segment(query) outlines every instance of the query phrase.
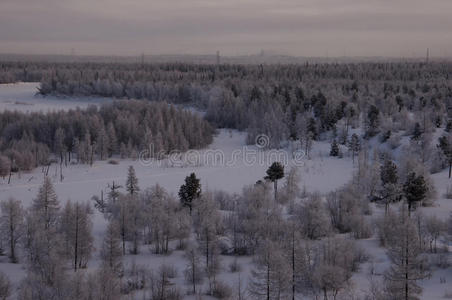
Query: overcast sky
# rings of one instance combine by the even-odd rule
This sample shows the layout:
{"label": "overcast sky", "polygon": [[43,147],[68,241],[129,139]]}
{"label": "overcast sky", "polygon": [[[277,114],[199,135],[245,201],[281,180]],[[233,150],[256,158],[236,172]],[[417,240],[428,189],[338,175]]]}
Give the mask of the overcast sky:
{"label": "overcast sky", "polygon": [[427,46],[434,56],[452,56],[452,0],[0,0],[0,53],[37,53],[70,54],[73,47],[78,54],[136,55],[143,52],[147,54],[210,54],[219,49],[223,55],[249,54],[257,53],[261,50],[299,56],[418,56],[425,55]]}

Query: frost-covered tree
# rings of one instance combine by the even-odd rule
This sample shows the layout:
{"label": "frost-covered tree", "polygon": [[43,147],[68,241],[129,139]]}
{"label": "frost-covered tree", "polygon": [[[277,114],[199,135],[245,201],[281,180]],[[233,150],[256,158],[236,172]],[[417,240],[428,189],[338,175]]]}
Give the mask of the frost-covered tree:
{"label": "frost-covered tree", "polygon": [[357,134],[353,133],[348,143],[348,148],[349,150],[352,154],[352,160],[354,164],[354,162],[355,156],[357,155],[361,148],[361,143],[359,138]]}
{"label": "frost-covered tree", "polygon": [[88,295],[88,299],[111,300],[117,300],[121,299],[120,285],[120,281],[118,278],[117,272],[114,268],[110,268],[109,265],[101,265],[100,267],[92,276],[88,277],[87,281],[90,287],[90,291]]}
{"label": "frost-covered tree", "polygon": [[63,128],[59,127],[55,132],[54,141],[54,151],[56,154],[60,156],[60,164],[64,163],[63,162],[64,157],[63,156],[65,152],[66,148],[65,143],[65,133]]}
{"label": "frost-covered tree", "polygon": [[9,257],[12,263],[18,263],[17,246],[23,234],[24,218],[25,213],[20,201],[13,198],[9,198],[8,200],[2,201],[0,205],[1,207],[0,228],[2,235],[2,239],[8,243],[9,249]]}
{"label": "frost-covered tree", "polygon": [[[63,248],[63,241],[58,231],[58,222],[59,210],[55,201],[35,201],[26,216],[25,229],[23,239],[27,262],[27,277],[20,283],[20,288],[25,294],[19,298],[24,299],[49,299],[61,297],[66,276],[65,269],[65,260]],[[42,195],[47,194],[43,191],[50,191],[47,188],[41,187],[38,198],[45,199]],[[51,203],[54,205],[48,205],[46,212],[45,205]],[[48,200],[53,197],[47,197]]]}
{"label": "frost-covered tree", "polygon": [[187,261],[186,267],[184,271],[185,280],[192,285],[192,290],[193,294],[196,294],[196,290],[197,284],[202,283],[204,276],[203,270],[202,270],[200,262],[200,257],[197,248],[194,244],[189,244],[186,249],[184,256]]}
{"label": "frost-covered tree", "polygon": [[295,209],[295,214],[300,225],[302,234],[310,239],[317,239],[325,236],[329,234],[331,227],[331,223],[327,212],[324,204],[319,194],[315,194],[307,198],[303,203]]}
{"label": "frost-covered tree", "polygon": [[444,222],[436,216],[432,215],[425,218],[425,225],[423,226],[425,230],[425,232],[428,238],[429,246],[431,252],[437,252],[437,242],[440,238],[440,237],[444,235],[446,231],[446,223]]}
{"label": "frost-covered tree", "polygon": [[120,238],[118,226],[115,222],[110,222],[107,227],[107,228],[102,245],[100,252],[101,257],[104,264],[107,265],[116,275],[122,274],[123,270],[122,257],[122,251],[120,245]]}
{"label": "frost-covered tree", "polygon": [[451,178],[452,172],[452,145],[451,136],[449,135],[447,136],[443,136],[439,138],[439,142],[438,146],[441,150],[447,161],[449,165],[449,178]]}
{"label": "frost-covered tree", "polygon": [[251,276],[248,287],[250,295],[255,299],[264,299],[268,300],[279,299],[285,299],[290,292],[290,282],[291,278],[290,274],[290,266],[284,258],[283,252],[277,245],[270,241],[264,241],[260,247],[255,257],[254,267],[251,271]]}
{"label": "frost-covered tree", "polygon": [[2,155],[0,155],[0,176],[3,178],[10,174],[11,170],[11,163],[10,159],[6,156]]}
{"label": "frost-covered tree", "polygon": [[47,229],[52,226],[55,226],[57,221],[59,208],[59,202],[52,183],[50,178],[46,176],[43,183],[39,189],[38,195],[33,201],[32,209],[36,216],[43,225]]}
{"label": "frost-covered tree", "polygon": [[12,293],[12,289],[10,281],[6,275],[2,272],[0,272],[0,299],[3,300],[7,300]]}
{"label": "frost-covered tree", "polygon": [[364,260],[365,255],[360,248],[356,246],[355,241],[341,237],[334,237],[323,240],[314,251],[314,256],[312,264],[312,273],[308,275],[310,279],[314,295],[323,295],[323,299],[336,299],[341,291],[347,288],[350,284],[350,279],[353,273]]}
{"label": "frost-covered tree", "polygon": [[298,168],[296,167],[292,167],[289,171],[286,177],[284,185],[284,197],[280,197],[279,200],[280,203],[284,204],[289,201],[289,208],[293,210],[293,204],[294,200],[298,197],[301,191],[300,186],[299,188],[300,177],[300,173]]}
{"label": "frost-covered tree", "polygon": [[402,212],[397,231],[394,232],[398,234],[388,251],[388,256],[392,264],[385,274],[385,280],[388,291],[392,298],[397,299],[417,299],[417,297],[422,291],[421,287],[416,282],[428,276],[427,264],[422,255],[422,250],[419,246],[418,237],[415,226],[408,216],[406,212]]}
{"label": "frost-covered tree", "polygon": [[77,202],[73,205],[71,201],[68,201],[65,206],[62,213],[60,225],[63,236],[66,246],[66,253],[72,262],[72,266],[75,271],[80,268],[85,268],[91,255],[93,248],[92,223],[91,219],[92,211],[88,203],[84,204]]}

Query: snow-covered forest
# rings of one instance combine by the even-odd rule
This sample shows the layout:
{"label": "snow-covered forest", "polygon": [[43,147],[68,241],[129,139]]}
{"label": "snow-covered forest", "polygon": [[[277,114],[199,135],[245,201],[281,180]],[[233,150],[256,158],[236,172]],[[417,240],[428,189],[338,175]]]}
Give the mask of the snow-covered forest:
{"label": "snow-covered forest", "polygon": [[[452,63],[368,63],[272,65],[189,64],[185,63],[137,64],[6,62],[0,66],[0,140],[0,299],[147,299],[157,300],[198,299],[353,299],[374,300],[451,298],[452,186],[452,115]],[[34,81],[36,88],[22,101],[10,91],[27,87]],[[228,158],[229,164],[205,159],[213,150]],[[78,108],[58,106],[62,103],[78,102],[87,100],[87,106]],[[268,159],[251,162],[243,158],[248,152]],[[47,100],[54,105],[54,110],[36,110]],[[274,154],[277,149],[289,159],[283,161]],[[199,160],[188,160],[195,152]],[[262,145],[257,138],[267,138]]]}

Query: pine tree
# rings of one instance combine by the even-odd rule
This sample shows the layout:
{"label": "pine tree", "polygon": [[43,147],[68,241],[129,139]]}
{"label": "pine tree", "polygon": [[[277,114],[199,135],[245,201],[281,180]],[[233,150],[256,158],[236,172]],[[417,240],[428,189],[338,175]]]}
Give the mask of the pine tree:
{"label": "pine tree", "polygon": [[267,176],[265,176],[265,179],[270,181],[273,182],[274,186],[274,196],[275,202],[277,199],[277,186],[278,180],[283,178],[284,176],[284,167],[281,163],[277,162],[275,162],[266,170]]}
{"label": "pine tree", "polygon": [[109,222],[107,229],[101,249],[101,252],[100,252],[103,263],[111,269],[116,275],[120,275],[122,272],[122,252],[120,246],[120,242],[118,226],[115,222]]}
{"label": "pine tree", "polygon": [[38,195],[33,201],[32,209],[36,213],[38,217],[41,221],[46,229],[50,227],[55,225],[58,217],[59,206],[59,202],[52,183],[49,177],[46,176],[42,185],[39,189]]}
{"label": "pine tree", "polygon": [[337,143],[336,139],[334,139],[331,144],[330,155],[331,156],[335,157],[339,156],[339,147]]}
{"label": "pine tree", "polygon": [[428,188],[425,181],[424,177],[421,175],[418,176],[413,172],[408,175],[405,183],[403,186],[403,190],[408,206],[408,214],[410,215],[411,210],[415,208],[417,204],[424,200],[428,191]]}
{"label": "pine tree", "polygon": [[[26,286],[32,290],[39,286],[36,296],[32,296],[31,300],[37,297],[48,299],[61,297],[62,286],[65,281],[66,271],[66,263],[64,255],[63,242],[57,228],[58,223],[56,221],[59,216],[59,210],[57,206],[43,205],[37,205],[36,200],[26,217],[25,233],[23,238],[26,254],[29,272],[26,279],[21,284],[21,290],[27,290]],[[45,191],[45,188],[40,189]],[[45,204],[45,201],[40,202]],[[46,193],[42,192],[41,195]]]}
{"label": "pine tree", "polygon": [[133,166],[129,166],[128,170],[128,174],[126,184],[126,189],[132,197],[133,196],[137,194],[137,193],[140,189],[138,185],[138,180],[135,173]]}
{"label": "pine tree", "polygon": [[366,137],[371,137],[375,136],[378,132],[378,128],[380,123],[379,118],[379,113],[380,113],[378,109],[375,105],[371,105],[369,109],[367,114],[366,125]]}
{"label": "pine tree", "polygon": [[416,296],[422,292],[422,288],[418,286],[416,282],[427,277],[428,273],[426,269],[427,264],[423,259],[417,232],[416,227],[411,220],[407,217],[405,212],[403,212],[402,223],[398,225],[398,230],[393,231],[398,234],[388,251],[388,255],[391,262],[391,266],[385,274],[386,285],[389,293],[392,299],[403,299],[408,300],[417,298]]}
{"label": "pine tree", "polygon": [[188,207],[190,211],[190,215],[192,214],[193,202],[196,199],[200,197],[201,193],[201,186],[200,181],[201,180],[196,177],[195,173],[191,173],[190,175],[185,178],[185,184],[183,184],[180,188],[179,192],[179,196],[181,203],[184,207]]}
{"label": "pine tree", "polygon": [[108,204],[115,204],[118,199],[120,195],[119,189],[123,187],[120,185],[115,184],[114,180],[112,183],[112,185],[108,185],[108,187],[110,190],[108,193],[108,199],[110,203]]}

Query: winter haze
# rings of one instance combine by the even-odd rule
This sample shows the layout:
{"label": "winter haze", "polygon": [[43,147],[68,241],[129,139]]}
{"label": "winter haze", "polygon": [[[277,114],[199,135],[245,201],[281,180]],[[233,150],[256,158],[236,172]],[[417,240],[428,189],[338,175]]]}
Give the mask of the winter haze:
{"label": "winter haze", "polygon": [[72,48],[79,55],[137,55],[141,53],[152,54],[208,54],[220,50],[223,55],[238,55],[256,53],[262,49],[266,51],[296,56],[385,56],[400,57],[425,56],[426,49],[430,47],[432,56],[449,56],[452,45],[452,21],[450,17],[452,2],[448,0],[370,0],[366,1],[344,0],[232,0],[225,1],[213,0],[97,0],[93,1],[85,0],[74,1],[64,0],[2,0],[0,4],[0,53],[49,54],[70,54]]}

